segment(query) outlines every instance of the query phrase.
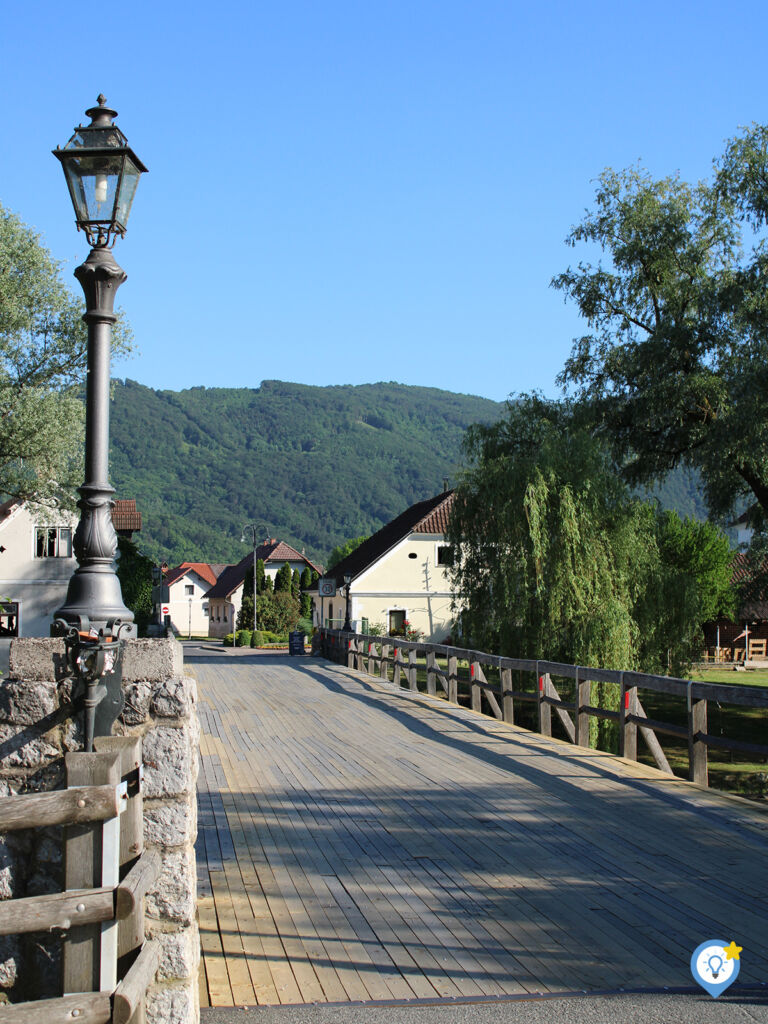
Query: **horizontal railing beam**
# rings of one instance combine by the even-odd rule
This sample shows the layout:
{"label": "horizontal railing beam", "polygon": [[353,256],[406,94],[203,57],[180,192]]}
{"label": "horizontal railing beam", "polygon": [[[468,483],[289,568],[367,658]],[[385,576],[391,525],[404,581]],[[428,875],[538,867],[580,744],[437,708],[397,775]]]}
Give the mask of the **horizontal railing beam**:
{"label": "horizontal railing beam", "polygon": [[29,828],[35,828],[66,824],[77,824],[114,818],[120,814],[125,801],[125,795],[120,786],[98,785],[75,787],[51,792],[33,793],[7,797],[0,800],[0,832]]}
{"label": "horizontal railing beam", "polygon": [[21,934],[55,929],[66,930],[70,928],[112,920],[115,916],[114,891],[111,887],[95,889],[69,890],[64,892],[0,901],[0,935]]}

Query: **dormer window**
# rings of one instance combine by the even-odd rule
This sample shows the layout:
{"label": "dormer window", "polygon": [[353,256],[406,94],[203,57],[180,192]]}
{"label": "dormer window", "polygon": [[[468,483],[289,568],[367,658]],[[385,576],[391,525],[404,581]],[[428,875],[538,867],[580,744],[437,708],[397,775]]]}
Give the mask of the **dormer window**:
{"label": "dormer window", "polygon": [[72,558],[72,527],[37,527],[35,533],[35,558]]}

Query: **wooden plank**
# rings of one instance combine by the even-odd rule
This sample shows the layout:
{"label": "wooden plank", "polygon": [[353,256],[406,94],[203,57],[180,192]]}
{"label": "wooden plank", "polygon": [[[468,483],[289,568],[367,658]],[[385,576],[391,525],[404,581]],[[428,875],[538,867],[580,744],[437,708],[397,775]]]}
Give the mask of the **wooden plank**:
{"label": "wooden plank", "polygon": [[57,998],[33,1001],[15,1004],[0,1004],[0,1024],[42,1024],[71,1024],[74,1019],[80,1024],[111,1024],[111,1007],[110,992],[96,992],[94,993],[78,993]]}
{"label": "wooden plank", "polygon": [[584,709],[590,704],[591,681],[580,678],[577,670],[576,679],[576,707],[574,715],[574,743],[579,746],[589,746],[589,715]]}
{"label": "wooden plank", "polygon": [[0,901],[0,935],[23,934],[38,931],[49,931],[53,929],[68,930],[73,927],[106,921],[114,919],[114,897],[111,887],[73,891]]}
{"label": "wooden plank", "polygon": [[[639,724],[638,727],[642,737],[653,757],[658,768],[666,773],[670,775],[674,774],[659,742],[655,734],[652,729]],[[635,704],[636,712],[640,719],[648,719],[640,699],[636,697]]]}
{"label": "wooden plank", "polygon": [[436,657],[434,651],[427,651],[426,656],[426,667],[427,689],[428,694],[436,696],[436,675],[435,671],[436,661]]}
{"label": "wooden plank", "polygon": [[161,948],[158,941],[153,940],[144,943],[143,947],[125,977],[115,989],[113,1004],[113,1024],[126,1024],[135,1019],[135,1014],[143,1007],[147,988],[154,980],[160,956]]}
{"label": "wooden plank", "polygon": [[621,714],[619,732],[620,755],[631,760],[637,760],[637,723],[631,720],[630,715],[636,715],[637,687],[627,685],[622,675],[620,702],[620,710]]}
{"label": "wooden plank", "polygon": [[458,703],[458,668],[457,659],[454,655],[450,655],[447,662],[448,676],[448,700],[453,703]]}
{"label": "wooden plank", "polygon": [[413,691],[418,691],[417,674],[417,651],[411,648],[408,653],[408,665],[407,676],[409,689]]}
{"label": "wooden plank", "polygon": [[571,742],[575,742],[575,728],[573,720],[565,709],[557,691],[552,683],[549,674],[546,674],[544,678],[545,682],[545,694],[552,699],[558,701],[549,706],[554,708]]}
{"label": "wooden plank", "polygon": [[545,736],[551,737],[551,707],[544,699],[550,688],[555,689],[547,672],[539,675],[537,682],[538,689],[537,696],[538,732]]}
{"label": "wooden plank", "polygon": [[[71,929],[63,950],[63,985],[65,994],[99,991],[101,970],[100,958],[101,938],[101,924],[92,924]],[[102,829],[98,824],[84,825],[77,824],[67,827],[65,842],[65,884],[67,889],[101,888],[103,883],[102,860]],[[120,780],[120,755],[115,753],[70,753],[65,755],[65,764],[68,783],[76,786],[91,785],[117,786]]]}
{"label": "wooden plank", "polygon": [[81,824],[106,820],[118,816],[121,808],[121,799],[118,787],[111,785],[93,785],[43,793],[35,793],[6,797],[0,801],[0,832],[29,828],[38,828],[66,824]]}
{"label": "wooden plank", "polygon": [[143,915],[143,901],[146,893],[156,880],[161,870],[161,858],[159,852],[155,850],[145,850],[119,885],[116,892],[116,912],[119,919],[125,918],[141,910]]}

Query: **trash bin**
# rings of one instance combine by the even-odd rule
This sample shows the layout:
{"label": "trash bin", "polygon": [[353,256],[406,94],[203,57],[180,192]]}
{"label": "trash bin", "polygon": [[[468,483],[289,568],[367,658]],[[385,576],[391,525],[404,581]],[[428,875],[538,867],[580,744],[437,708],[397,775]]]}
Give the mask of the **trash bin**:
{"label": "trash bin", "polygon": [[289,632],[289,653],[291,656],[296,655],[303,655],[305,652],[305,634],[301,631],[298,630]]}

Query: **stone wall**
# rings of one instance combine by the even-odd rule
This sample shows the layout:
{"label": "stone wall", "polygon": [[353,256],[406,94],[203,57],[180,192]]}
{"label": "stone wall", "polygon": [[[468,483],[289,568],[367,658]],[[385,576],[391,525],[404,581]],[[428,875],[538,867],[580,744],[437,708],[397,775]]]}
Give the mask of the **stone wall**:
{"label": "stone wall", "polygon": [[[114,729],[117,734],[142,736],[144,763],[144,834],[146,846],[158,848],[163,862],[161,877],[146,899],[147,935],[159,939],[163,950],[155,982],[148,994],[147,1024],[191,1024],[199,1018],[197,983],[199,941],[195,917],[196,873],[194,846],[196,831],[195,786],[198,762],[199,733],[195,680],[184,675],[181,646],[173,640],[128,640],[123,663],[124,712]],[[11,644],[9,677],[0,681],[0,795],[55,789],[64,785],[64,753],[82,748],[81,716],[71,717],[72,682],[66,678],[63,640],[25,639]],[[62,830],[57,828],[0,836],[0,900],[62,890]],[[14,1001],[60,994],[60,942],[55,936],[0,939],[0,989]]]}

